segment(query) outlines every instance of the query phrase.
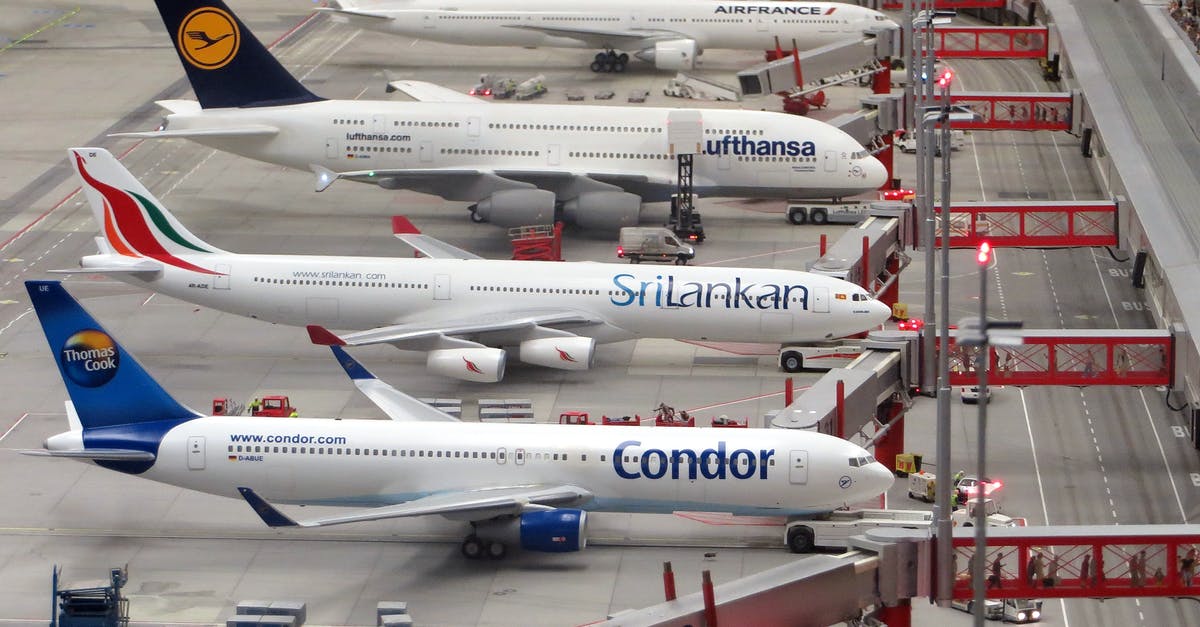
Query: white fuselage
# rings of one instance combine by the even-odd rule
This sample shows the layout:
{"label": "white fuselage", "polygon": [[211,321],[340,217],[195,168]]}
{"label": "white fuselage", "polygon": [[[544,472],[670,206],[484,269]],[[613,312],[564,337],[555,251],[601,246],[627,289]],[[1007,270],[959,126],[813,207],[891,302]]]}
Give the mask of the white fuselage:
{"label": "white fuselage", "polygon": [[577,485],[595,496],[583,509],[632,512],[725,511],[742,514],[799,514],[825,511],[876,496],[891,484],[891,474],[881,465],[852,462],[869,454],[849,442],[818,433],[788,430],[447,423],[232,417],[204,417],[180,424],[165,434],[152,466],[141,477],[208,493],[237,498],[237,487],[250,487],[268,501],[364,507],[398,503],[441,492],[525,485]]}
{"label": "white fuselage", "polygon": [[[598,49],[590,40],[552,33],[553,28],[648,34],[665,31],[696,41],[701,49],[765,50],[775,48],[776,38],[787,47],[794,38],[801,51],[861,36],[869,28],[889,22],[882,14],[864,7],[832,2],[761,2],[690,0],[686,2],[621,0],[600,3],[562,2],[558,0],[525,0],[518,5],[500,0],[383,0],[372,2],[357,0],[353,8],[394,19],[380,19],[337,16],[333,19],[352,21],[355,26],[427,40],[475,46],[556,47]],[[636,52],[614,41],[609,47]]]}
{"label": "white fuselage", "polygon": [[[668,142],[667,121],[671,109],[658,108],[452,102],[397,102],[329,100],[295,105],[202,110],[195,106],[176,107],[167,117],[167,130],[268,126],[280,129],[274,136],[192,137],[197,142],[242,156],[307,171],[313,163],[338,173],[382,170],[415,170],[429,173],[423,180],[410,179],[394,182],[381,173],[380,184],[435,194],[449,200],[477,202],[502,188],[482,176],[472,179],[439,177],[437,170],[461,173],[494,173],[507,180],[527,181],[556,193],[560,202],[577,197],[593,180],[617,186],[648,201],[665,200],[676,191],[677,163]],[[702,110],[704,139],[693,170],[695,192],[705,196],[822,198],[850,196],[878,189],[886,182],[886,169],[854,139],[836,127],[803,117],[759,111]]]}
{"label": "white fuselage", "polygon": [[[161,273],[148,280],[120,274],[115,277],[179,299],[236,314],[288,325],[316,324],[337,329],[368,329],[399,324],[435,326],[447,320],[487,319],[490,313],[510,318],[545,310],[578,312],[604,323],[560,328],[604,343],[641,337],[778,343],[810,341],[859,333],[882,322],[890,313],[887,306],[867,296],[861,287],[830,277],[792,270],[526,261],[253,255],[210,253],[178,256],[182,260],[222,274],[207,275],[166,265]],[[492,332],[479,340],[491,346],[512,345],[524,337]],[[93,258],[104,264],[104,255],[84,259],[84,269]]]}

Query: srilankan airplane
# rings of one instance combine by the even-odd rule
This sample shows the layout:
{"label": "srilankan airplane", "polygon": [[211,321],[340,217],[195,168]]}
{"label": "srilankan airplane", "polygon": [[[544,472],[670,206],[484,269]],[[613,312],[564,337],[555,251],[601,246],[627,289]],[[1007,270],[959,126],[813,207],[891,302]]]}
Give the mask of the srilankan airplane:
{"label": "srilankan airplane", "polygon": [[[403,407],[389,410],[390,420],[289,419],[202,415],[178,403],[57,281],[27,281],[26,286],[69,395],[66,405],[70,430],[47,438],[43,448],[22,453],[91,461],[107,469],[210,494],[245,499],[268,525],[310,527],[433,514],[472,524],[461,548],[464,556],[502,558],[510,545],[533,551],[568,552],[585,548],[587,511],[644,512],[706,511],[750,515],[797,516],[819,513],[876,496],[892,485],[892,474],[858,445],[820,433],[788,430],[489,424],[461,422],[391,388],[390,398],[405,397]],[[336,516],[295,521],[271,503],[354,507]],[[355,380],[372,377],[356,361],[335,348],[340,363]]]}
{"label": "srilankan airplane", "polygon": [[774,48],[777,41],[795,41],[801,50],[861,39],[870,31],[896,28],[895,23],[878,11],[854,5],[830,2],[768,2],[689,0],[611,0],[600,4],[554,0],[523,0],[517,4],[498,0],[331,0],[330,7],[316,9],[331,14],[334,20],[371,30],[447,43],[475,46],[508,46],[600,49],[589,67],[594,72],[624,72],[630,60],[628,52],[662,70],[691,70],[705,49],[766,50]]}
{"label": "srilankan airplane", "polygon": [[884,166],[846,132],[816,120],[774,112],[726,110],[677,110],[657,108],[492,103],[421,81],[394,81],[419,102],[328,100],[316,96],[292,77],[220,0],[156,0],[198,101],[159,101],[170,112],[160,130],[118,134],[143,138],[184,138],[245,157],[316,173],[318,192],[339,178],[438,195],[446,200],[469,202],[473,220],[510,227],[554,222],[557,215],[586,229],[613,230],[638,223],[643,202],[666,201],[677,191],[677,160],[668,139],[668,123],[671,116],[700,115],[703,127],[693,172],[694,192],[703,196],[826,198],[850,196],[879,189],[888,178]]}
{"label": "srilankan airplane", "polygon": [[[389,258],[238,254],[220,250],[192,234],[108,152],[99,148],[75,148],[68,151],[102,234],[96,240],[101,254],[83,257],[79,268],[60,272],[104,273],[126,282],[206,307],[281,324],[310,326],[310,335],[317,344],[390,344],[405,350],[428,351],[427,367],[433,373],[472,381],[495,382],[503,377],[507,353],[500,346],[518,347],[522,362],[566,370],[585,370],[592,366],[595,344],[649,337],[721,341],[796,343],[853,335],[878,326],[890,316],[890,309],[859,286],[835,278],[793,270],[679,266],[658,268],[623,264],[488,260],[417,232],[402,218],[399,237],[430,258]],[[338,338],[324,327],[361,330]]]}

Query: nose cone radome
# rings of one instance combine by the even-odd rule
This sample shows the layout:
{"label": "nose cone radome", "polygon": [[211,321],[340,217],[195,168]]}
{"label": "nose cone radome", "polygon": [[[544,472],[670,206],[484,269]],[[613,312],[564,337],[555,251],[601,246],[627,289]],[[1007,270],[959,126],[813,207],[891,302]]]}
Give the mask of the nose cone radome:
{"label": "nose cone radome", "polygon": [[887,169],[879,159],[872,156],[862,161],[862,166],[865,172],[865,186],[873,190],[882,188],[888,181],[888,176]]}
{"label": "nose cone radome", "polygon": [[893,473],[882,464],[878,462],[874,462],[865,468],[866,472],[863,481],[865,485],[864,489],[869,488],[870,497],[874,497],[887,491],[891,488],[895,480]]}
{"label": "nose cone radome", "polygon": [[869,301],[871,326],[876,327],[882,324],[891,318],[892,312],[891,308],[886,304],[878,300]]}

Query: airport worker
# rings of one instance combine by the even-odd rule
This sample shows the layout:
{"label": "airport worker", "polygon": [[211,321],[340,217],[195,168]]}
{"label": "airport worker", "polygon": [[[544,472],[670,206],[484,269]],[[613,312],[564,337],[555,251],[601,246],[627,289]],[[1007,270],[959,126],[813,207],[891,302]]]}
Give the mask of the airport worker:
{"label": "airport worker", "polygon": [[291,413],[290,412],[289,417],[295,418],[299,417],[298,411],[294,409],[293,409]]}

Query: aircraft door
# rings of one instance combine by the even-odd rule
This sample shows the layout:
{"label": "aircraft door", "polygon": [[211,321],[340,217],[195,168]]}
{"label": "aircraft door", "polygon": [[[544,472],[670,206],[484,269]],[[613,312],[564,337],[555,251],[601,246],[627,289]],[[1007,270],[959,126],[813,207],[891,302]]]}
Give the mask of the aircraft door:
{"label": "aircraft door", "polygon": [[757,30],[760,32],[767,32],[770,28],[771,22],[771,18],[763,17],[759,17],[757,25]]}
{"label": "aircraft door", "polygon": [[381,133],[386,132],[386,121],[384,115],[377,114],[372,116],[372,128],[375,133]]}
{"label": "aircraft door", "polygon": [[434,300],[451,300],[451,287],[450,276],[445,274],[440,274],[435,276],[434,289]]}
{"label": "aircraft door", "polygon": [[723,153],[718,156],[718,169],[724,171],[728,171],[730,168],[730,155],[727,153]]}
{"label": "aircraft door", "polygon": [[187,442],[187,466],[189,470],[204,470],[206,462],[205,437],[201,436],[189,436]]}
{"label": "aircraft door", "polygon": [[327,138],[326,143],[326,157],[329,159],[337,159],[341,153],[339,142],[336,138]]}
{"label": "aircraft door", "polygon": [[815,313],[829,313],[830,309],[828,287],[813,287],[810,292],[812,311]]}
{"label": "aircraft door", "polygon": [[419,156],[421,162],[428,163],[433,161],[433,150],[432,141],[420,141]]}
{"label": "aircraft door", "polygon": [[478,116],[470,116],[467,121],[467,131],[469,137],[478,137],[481,132],[481,118]]}
{"label": "aircraft door", "polygon": [[556,166],[560,164],[561,152],[561,146],[557,144],[547,146],[547,150],[548,160],[547,165]]}
{"label": "aircraft door", "polygon": [[836,172],[838,168],[838,164],[837,151],[829,150],[824,151],[824,172]]}
{"label": "aircraft door", "polygon": [[214,276],[213,283],[213,289],[218,290],[230,290],[230,282],[231,266],[228,264],[217,264],[215,267],[215,271],[220,274]]}
{"label": "aircraft door", "polygon": [[789,452],[789,482],[792,484],[803,485],[807,484],[808,476],[809,455],[808,451],[800,450],[794,450]]}
{"label": "aircraft door", "polygon": [[423,28],[428,29],[436,29],[436,16],[429,12],[425,12],[423,15]]}

